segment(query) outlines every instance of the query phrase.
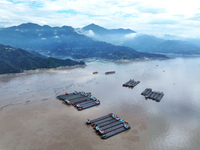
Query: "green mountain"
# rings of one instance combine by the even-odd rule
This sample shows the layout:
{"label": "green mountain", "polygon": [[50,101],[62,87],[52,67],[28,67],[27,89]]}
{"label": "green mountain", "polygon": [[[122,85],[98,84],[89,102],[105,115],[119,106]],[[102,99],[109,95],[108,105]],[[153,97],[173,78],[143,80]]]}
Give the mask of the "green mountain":
{"label": "green mountain", "polygon": [[70,56],[76,59],[96,58],[101,58],[109,60],[123,60],[143,59],[147,58],[154,59],[166,59],[168,58],[164,55],[148,53],[139,52],[132,49],[128,47],[122,46],[114,46],[114,45],[103,42],[95,41],[86,41],[84,42],[75,42],[67,43],[60,45],[49,53],[52,56],[58,56],[62,57],[63,55],[66,56]]}
{"label": "green mountain", "polygon": [[30,53],[26,51],[21,49],[17,49],[10,46],[0,45],[0,74],[11,73],[16,73],[21,72],[25,70],[29,70],[43,68],[53,68],[61,66],[68,66],[79,65],[83,65],[86,63],[82,62],[79,62],[68,59],[64,60],[56,59],[51,57],[49,58],[44,58],[32,53]]}

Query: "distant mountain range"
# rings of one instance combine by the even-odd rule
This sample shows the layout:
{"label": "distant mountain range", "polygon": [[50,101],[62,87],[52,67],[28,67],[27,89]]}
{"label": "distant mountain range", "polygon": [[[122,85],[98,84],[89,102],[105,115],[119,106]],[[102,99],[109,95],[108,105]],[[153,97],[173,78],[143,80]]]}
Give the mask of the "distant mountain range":
{"label": "distant mountain range", "polygon": [[[69,26],[57,27],[51,27],[46,25],[42,26],[35,24],[29,23],[19,25],[7,28],[0,28],[0,43],[6,45],[10,45],[14,47],[21,48],[30,51],[34,51],[44,55],[55,57],[71,57],[76,59],[93,58],[99,58],[116,60],[121,59],[144,59],[148,58],[153,59],[164,59],[168,58],[164,55],[156,54],[152,54],[135,51],[134,49],[123,46],[117,46],[103,42],[98,41],[86,36],[77,29],[75,29]],[[122,29],[110,30],[104,29],[98,26],[98,29],[94,32],[100,32],[100,30],[106,34],[122,34],[133,33],[136,31]],[[93,27],[97,27],[97,25],[92,24],[85,27],[81,30],[87,29]]]}
{"label": "distant mountain range", "polygon": [[[142,34],[136,34],[136,32],[132,30],[128,29],[113,29],[109,30],[94,24],[89,24],[91,25],[86,26],[78,30],[87,36],[97,40],[107,42],[115,45],[122,46],[127,46],[141,52],[156,53],[165,53],[186,54],[200,54],[200,39],[189,39],[168,35],[166,35],[162,38],[156,38],[158,37]],[[133,37],[130,36],[132,33]]]}
{"label": "distant mountain range", "polygon": [[85,65],[85,63],[83,62],[79,62],[68,59],[64,60],[57,59],[50,57],[51,58],[46,58],[42,57],[38,54],[34,53],[30,53],[26,51],[21,49],[17,49],[10,46],[0,45],[0,74],[11,73],[17,73],[21,72],[25,70],[29,70],[43,68],[53,68],[61,66],[68,66],[81,65]]}
{"label": "distant mountain range", "polygon": [[165,40],[154,36],[144,35],[139,35],[122,43],[123,46],[127,46],[138,50],[139,51],[143,52],[156,53],[166,53],[183,54],[191,55],[194,54],[200,54],[200,47],[192,42],[179,40]]}

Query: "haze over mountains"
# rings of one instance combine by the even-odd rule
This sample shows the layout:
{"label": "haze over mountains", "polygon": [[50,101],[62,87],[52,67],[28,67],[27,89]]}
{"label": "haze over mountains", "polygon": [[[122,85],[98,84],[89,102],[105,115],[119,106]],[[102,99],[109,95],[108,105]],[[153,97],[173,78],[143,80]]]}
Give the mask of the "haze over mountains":
{"label": "haze over mountains", "polygon": [[200,47],[196,44],[188,41],[176,40],[166,40],[152,36],[146,35],[139,35],[135,37],[134,38],[123,42],[121,45],[127,46],[138,50],[139,51],[143,52],[158,53],[166,53],[183,54],[191,55],[196,54],[200,54]]}
{"label": "haze over mountains", "polygon": [[[123,46],[116,46],[109,43],[104,42],[92,39],[81,32],[92,26],[97,27],[93,24],[83,29],[75,29],[69,26],[57,27],[51,27],[47,25],[41,26],[37,24],[31,23],[26,23],[18,26],[14,26],[0,29],[0,52],[1,50],[0,59],[0,66],[1,64],[0,74],[4,73],[8,73],[21,72],[24,70],[36,69],[41,68],[52,68],[62,66],[80,65],[84,65],[84,62],[80,62],[74,61],[70,59],[64,60],[54,59],[57,58],[71,58],[75,59],[96,58],[112,60],[119,60],[150,59],[164,59],[168,58],[165,55],[146,53],[136,51],[131,48]],[[104,35],[116,35],[120,36],[131,33],[135,33],[136,32],[128,29],[118,29],[108,30],[101,27],[101,32],[99,29],[99,34]],[[46,58],[42,56],[42,55],[49,57],[50,58]]]}
{"label": "haze over mountains", "polygon": [[[116,46],[109,44],[105,42],[95,41],[92,39],[79,32],[75,29],[69,26],[57,27],[51,27],[46,25],[42,26],[36,24],[30,23],[22,24],[18,26],[15,26],[7,28],[2,28],[0,31],[0,43],[13,46],[13,47],[22,48],[29,51],[34,51],[48,56],[59,57],[71,57],[76,59],[93,58],[114,59],[112,60],[127,59],[135,59],[156,58],[160,58],[162,59],[167,57],[163,55],[144,53],[138,52],[130,48],[122,46]],[[114,33],[133,32],[130,30],[118,29],[118,30],[105,30],[105,35],[107,31],[113,34]]]}
{"label": "haze over mountains", "polygon": [[[94,39],[114,44],[115,45],[127,46],[141,52],[158,53],[165,53],[186,54],[200,54],[200,39],[192,39],[180,37],[173,36],[169,35],[164,35],[166,36],[162,38],[158,38],[154,36],[137,33],[135,31],[122,29],[121,32],[116,33],[112,30],[108,30],[104,28],[94,24],[92,24],[82,28],[82,33]],[[116,31],[118,30],[113,30]]]}

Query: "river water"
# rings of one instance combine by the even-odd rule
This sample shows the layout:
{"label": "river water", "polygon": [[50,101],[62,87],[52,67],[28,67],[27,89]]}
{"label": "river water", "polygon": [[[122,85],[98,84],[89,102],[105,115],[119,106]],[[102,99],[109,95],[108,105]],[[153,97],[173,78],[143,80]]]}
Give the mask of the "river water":
{"label": "river water", "polygon": [[[138,150],[198,150],[200,143],[200,94],[199,89],[200,83],[199,79],[200,75],[200,57],[194,58],[179,58],[164,60],[141,61],[124,63],[118,63],[103,61],[92,61],[88,62],[86,67],[70,69],[69,68],[29,71],[23,74],[18,74],[4,75],[0,76],[0,150],[37,150],[41,149],[45,150],[88,149],[112,149],[119,150],[123,149]],[[85,125],[86,118],[93,119],[105,115],[112,112],[116,114],[130,124],[131,129],[106,140],[102,140],[94,131],[90,126]],[[78,111],[72,106],[68,106],[56,99],[57,95],[75,91],[81,91],[90,92],[101,101],[101,105],[82,111]],[[140,93],[147,88],[151,88],[155,91],[160,91],[165,93],[164,98],[159,102],[145,99]],[[131,89],[121,85],[130,79],[133,79],[141,82],[135,88]],[[117,73],[110,75],[105,75],[105,72],[113,70]],[[95,75],[91,73],[95,71],[99,72]]]}

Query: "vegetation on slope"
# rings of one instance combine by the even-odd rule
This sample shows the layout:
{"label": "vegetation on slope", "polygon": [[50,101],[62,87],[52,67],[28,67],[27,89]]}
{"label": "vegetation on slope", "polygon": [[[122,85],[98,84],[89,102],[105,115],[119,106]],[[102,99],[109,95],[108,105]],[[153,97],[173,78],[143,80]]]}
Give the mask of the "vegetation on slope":
{"label": "vegetation on slope", "polygon": [[9,73],[14,73],[21,72],[25,70],[29,70],[43,68],[53,68],[61,66],[68,66],[79,65],[83,65],[86,63],[82,62],[79,62],[68,59],[64,60],[62,60],[50,57],[51,58],[46,58],[40,57],[34,54],[33,54],[21,49],[17,49],[9,46],[1,45],[0,46],[0,74]]}

